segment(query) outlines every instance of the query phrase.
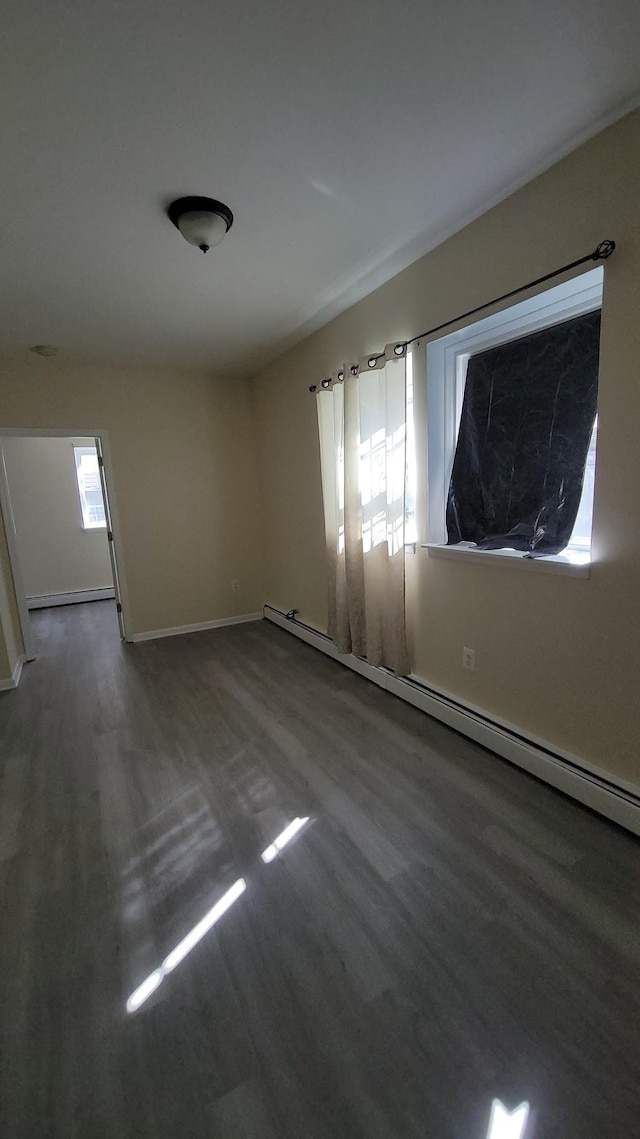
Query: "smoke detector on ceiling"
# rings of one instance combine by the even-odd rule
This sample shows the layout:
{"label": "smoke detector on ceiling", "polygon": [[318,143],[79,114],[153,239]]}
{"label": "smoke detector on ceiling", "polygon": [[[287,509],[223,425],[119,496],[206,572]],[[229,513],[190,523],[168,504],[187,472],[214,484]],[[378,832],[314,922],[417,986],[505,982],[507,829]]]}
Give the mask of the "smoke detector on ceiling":
{"label": "smoke detector on ceiling", "polygon": [[168,217],[180,232],[187,242],[197,247],[204,253],[221,242],[233,224],[233,214],[227,206],[216,200],[204,197],[191,196],[175,200],[167,209]]}
{"label": "smoke detector on ceiling", "polygon": [[34,353],[46,358],[52,358],[56,356],[59,350],[58,346],[47,344],[37,345],[31,346],[30,350]]}

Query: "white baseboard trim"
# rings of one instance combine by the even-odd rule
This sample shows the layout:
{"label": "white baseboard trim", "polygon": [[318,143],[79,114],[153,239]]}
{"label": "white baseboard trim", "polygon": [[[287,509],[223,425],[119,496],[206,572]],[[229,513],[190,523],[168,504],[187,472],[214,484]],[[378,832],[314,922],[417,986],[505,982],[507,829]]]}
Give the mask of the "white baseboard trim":
{"label": "white baseboard trim", "polygon": [[22,671],[25,660],[24,655],[21,655],[16,662],[11,677],[6,679],[0,679],[0,691],[4,691],[13,690],[17,688],[20,681]]}
{"label": "white baseboard trim", "polygon": [[27,609],[35,609],[102,600],[115,598],[114,587],[108,588],[77,591],[66,593],[27,597]]}
{"label": "white baseboard trim", "polygon": [[418,677],[398,678],[387,670],[373,666],[353,655],[339,653],[333,641],[325,635],[288,618],[267,604],[263,610],[266,618],[344,665],[471,739],[636,834],[640,835],[640,788],[626,781],[617,781],[602,770],[566,752],[561,754],[548,743],[530,738],[519,729],[508,725],[440,690],[435,690]]}
{"label": "white baseboard trim", "polygon": [[259,612],[212,620],[178,627],[134,633],[126,639],[130,642],[138,642],[196,632],[232,625],[260,620],[263,618],[263,614]]}

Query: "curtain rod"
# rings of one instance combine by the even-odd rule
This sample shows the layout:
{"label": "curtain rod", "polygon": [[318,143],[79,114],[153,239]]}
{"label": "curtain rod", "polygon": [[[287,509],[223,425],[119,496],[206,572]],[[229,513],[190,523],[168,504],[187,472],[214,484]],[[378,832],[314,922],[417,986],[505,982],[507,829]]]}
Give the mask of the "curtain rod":
{"label": "curtain rod", "polygon": [[[593,252],[574,261],[566,264],[548,273],[459,315],[427,330],[408,340],[400,341],[395,344],[394,351],[398,357],[403,356],[408,346],[422,339],[446,328],[497,304],[591,261],[607,260],[617,247],[614,240],[605,240],[600,243]],[[384,356],[384,352],[370,356],[371,366]],[[322,381],[321,387],[326,388],[331,384],[331,379]],[[310,385],[309,392],[313,393],[317,392],[318,385]]]}

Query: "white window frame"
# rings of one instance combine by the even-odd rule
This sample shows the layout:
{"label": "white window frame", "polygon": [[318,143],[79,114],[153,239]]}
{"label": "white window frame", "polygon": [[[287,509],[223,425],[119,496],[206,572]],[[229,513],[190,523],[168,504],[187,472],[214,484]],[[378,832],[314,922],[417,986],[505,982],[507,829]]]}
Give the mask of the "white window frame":
{"label": "white window frame", "polygon": [[466,376],[466,364],[470,355],[496,346],[598,309],[602,303],[604,269],[600,266],[571,280],[427,344],[426,353],[428,476],[427,527],[426,540],[421,543],[434,556],[468,556],[492,560],[514,559],[532,568],[568,567],[577,576],[587,576],[591,550],[571,550],[541,558],[524,559],[521,551],[507,550],[478,551],[472,544],[447,545],[446,518],[447,498],[455,452]]}
{"label": "white window frame", "polygon": [[88,520],[89,505],[85,501],[79,477],[79,467],[78,458],[85,454],[95,454],[97,459],[97,450],[96,446],[80,445],[73,445],[74,465],[74,471],[79,500],[82,530],[87,531],[106,530],[107,526],[106,519],[106,512],[104,508],[104,498],[102,490],[101,480],[99,479],[101,494],[103,501],[103,512],[105,515],[104,521],[98,522]]}

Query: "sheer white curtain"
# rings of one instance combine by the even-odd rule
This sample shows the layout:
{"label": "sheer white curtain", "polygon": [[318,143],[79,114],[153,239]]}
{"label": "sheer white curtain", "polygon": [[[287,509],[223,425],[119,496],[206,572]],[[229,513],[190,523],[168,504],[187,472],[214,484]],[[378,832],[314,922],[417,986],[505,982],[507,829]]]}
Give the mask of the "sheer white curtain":
{"label": "sheer white curtain", "polygon": [[394,356],[394,345],[374,362],[363,360],[360,365],[346,365],[333,379],[330,387],[316,394],[320,440],[329,584],[329,634],[342,652],[365,657],[371,664],[389,667],[398,675],[405,675],[409,670],[406,642],[404,545],[405,541],[407,442],[406,411],[406,356]]}

